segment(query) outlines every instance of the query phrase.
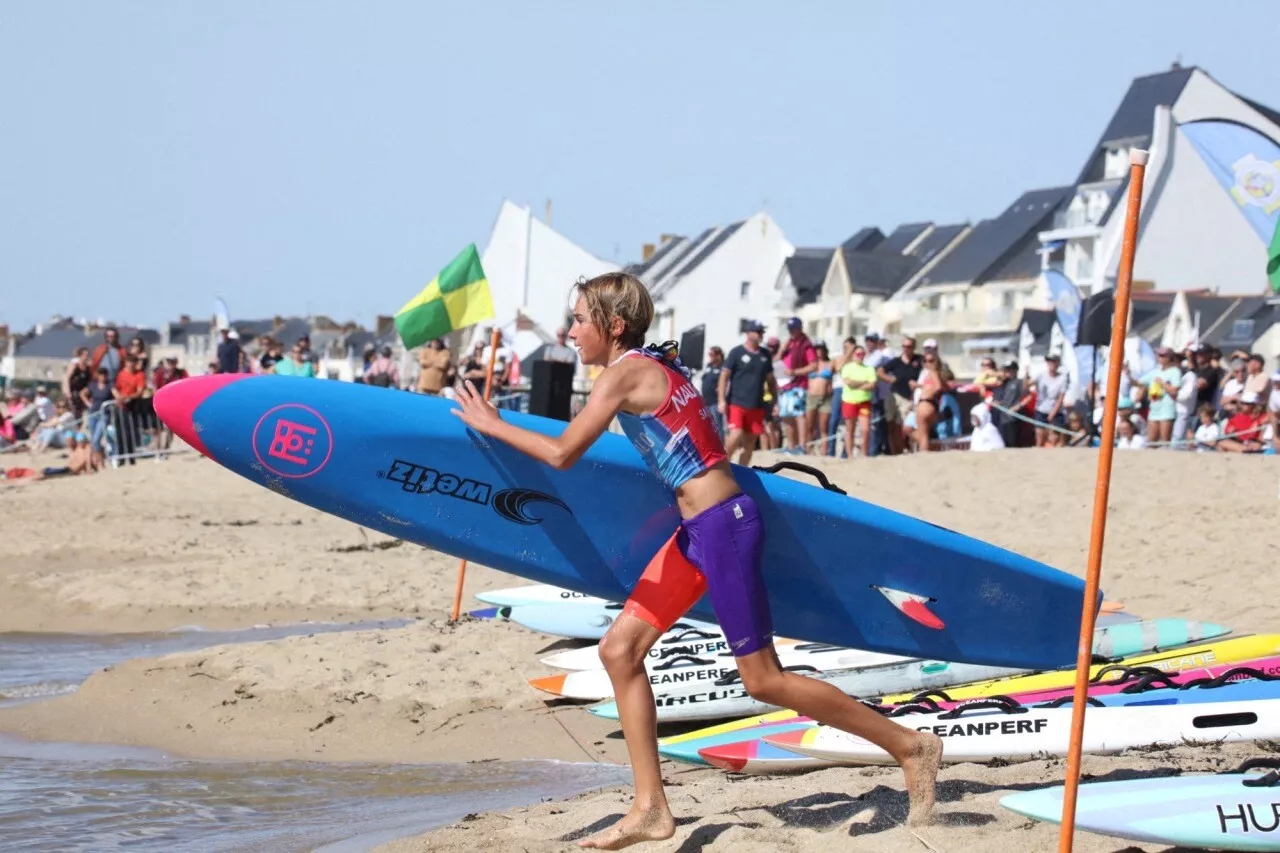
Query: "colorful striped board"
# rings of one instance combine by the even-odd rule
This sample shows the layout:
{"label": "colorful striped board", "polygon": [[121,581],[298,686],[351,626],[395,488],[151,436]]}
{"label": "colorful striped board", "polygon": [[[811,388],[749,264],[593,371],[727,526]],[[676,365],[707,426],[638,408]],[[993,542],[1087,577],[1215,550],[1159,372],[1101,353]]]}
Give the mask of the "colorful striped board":
{"label": "colorful striped board", "polygon": [[[188,378],[165,386],[154,396],[155,411],[170,429],[208,458],[276,493],[374,530],[529,579],[612,601],[624,601],[649,562],[680,524],[675,500],[624,436],[607,432],[570,468],[558,471],[510,447],[471,432],[452,412],[452,401],[361,384],[291,377],[227,374]],[[1040,669],[1068,666],[1074,659],[1085,586],[1082,579],[985,542],[842,494],[818,471],[788,460],[778,465],[806,468],[805,481],[738,465],[732,470],[742,488],[759,506],[766,535],[762,566],[777,632],[788,637],[897,655],[994,666]],[[559,421],[504,410],[502,418],[537,433],[557,436],[566,426]],[[715,620],[705,595],[688,614],[691,619]],[[1098,612],[1102,594],[1086,605]]]}
{"label": "colorful striped board", "polygon": [[[1130,779],[1117,781],[1081,783],[1078,788],[1075,824],[1076,830],[1161,845],[1172,845],[1183,848],[1241,851],[1280,851],[1280,793],[1274,769],[1266,777],[1258,773],[1233,773]],[[1057,786],[1005,795],[1000,805],[1016,813],[1042,822],[1061,823],[1063,807],[1063,787]]]}
{"label": "colorful striped board", "polygon": [[[1090,678],[1097,678],[1104,668],[1110,667],[1109,673],[1102,676],[1102,680],[1119,677],[1123,666],[1148,666],[1170,673],[1201,669],[1212,666],[1280,655],[1280,633],[1245,636],[1124,659],[1120,664],[1096,665],[1090,668]],[[947,695],[953,699],[967,699],[998,695],[1008,695],[1070,687],[1075,683],[1075,669],[1071,669],[989,680],[978,683],[946,688]],[[918,690],[883,696],[886,704],[908,703]]]}
{"label": "colorful striped board", "polygon": [[[710,746],[699,750],[699,757],[707,764],[731,772],[748,775],[781,774],[822,769],[839,766],[846,766],[845,762],[819,759],[797,754],[763,739],[753,739]],[[798,730],[793,729],[791,735]]]}

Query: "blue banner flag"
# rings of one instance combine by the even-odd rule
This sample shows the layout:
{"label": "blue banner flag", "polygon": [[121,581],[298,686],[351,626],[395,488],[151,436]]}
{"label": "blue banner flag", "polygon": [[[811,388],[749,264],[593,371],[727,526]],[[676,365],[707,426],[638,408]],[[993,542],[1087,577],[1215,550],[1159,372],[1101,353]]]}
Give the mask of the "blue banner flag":
{"label": "blue banner flag", "polygon": [[1068,374],[1076,379],[1082,389],[1093,379],[1094,357],[1093,346],[1075,346],[1081,319],[1083,301],[1077,286],[1061,272],[1054,270],[1045,270],[1042,274],[1045,280],[1054,309],[1056,320],[1066,340],[1064,351],[1064,365]]}
{"label": "blue banner flag", "polygon": [[1181,129],[1220,184],[1230,195],[1268,250],[1268,265],[1266,271],[1274,291],[1280,292],[1280,144],[1257,130],[1236,122],[1224,120],[1203,120],[1181,124]]}

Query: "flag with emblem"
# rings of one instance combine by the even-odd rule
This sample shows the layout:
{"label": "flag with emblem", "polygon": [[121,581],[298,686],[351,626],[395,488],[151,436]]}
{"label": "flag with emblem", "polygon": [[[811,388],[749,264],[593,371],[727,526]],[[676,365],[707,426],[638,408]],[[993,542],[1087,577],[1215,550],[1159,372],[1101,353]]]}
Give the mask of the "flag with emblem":
{"label": "flag with emblem", "polygon": [[1280,143],[1256,129],[1237,122],[1219,119],[1207,119],[1184,123],[1179,126],[1222,187],[1226,189],[1261,241],[1268,244],[1266,272],[1271,292],[1280,294]]}
{"label": "flag with emblem", "polygon": [[425,289],[401,308],[394,318],[397,331],[405,347],[411,349],[422,345],[449,332],[467,327],[495,316],[490,291],[476,246],[473,242],[456,257],[429,283]]}

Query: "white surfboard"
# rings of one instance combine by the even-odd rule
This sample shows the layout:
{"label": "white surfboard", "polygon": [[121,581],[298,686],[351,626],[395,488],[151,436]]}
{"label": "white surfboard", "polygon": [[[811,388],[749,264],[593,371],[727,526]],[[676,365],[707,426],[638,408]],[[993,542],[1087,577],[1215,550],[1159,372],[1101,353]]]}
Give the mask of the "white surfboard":
{"label": "white surfboard", "polygon": [[533,584],[488,591],[475,594],[475,598],[490,605],[506,607],[568,603],[608,604],[605,599],[547,584]]}
{"label": "white surfboard", "polygon": [[[1018,674],[1020,670],[976,664],[962,664],[937,661],[910,660],[830,672],[792,669],[807,676],[830,683],[848,695],[865,698],[900,692],[917,692]],[[782,709],[751,698],[735,672],[722,683],[696,684],[654,694],[658,722],[691,721],[743,717]],[[593,714],[608,719],[618,719],[616,703],[610,702],[587,709]]]}
{"label": "white surfboard", "polygon": [[[737,672],[736,662],[731,652],[696,653],[681,645],[674,645],[662,649],[645,660],[651,688],[657,693],[688,685],[708,685]],[[804,667],[821,672],[908,661],[903,657],[819,644],[785,642],[774,646],[783,667]],[[539,689],[567,698],[590,700],[613,698],[613,687],[608,675],[603,669],[572,671],[562,675],[530,679],[530,684]],[[592,649],[598,656],[598,646]],[[724,646],[723,641],[714,645]]]}
{"label": "white surfboard", "polygon": [[[1082,752],[1090,754],[1114,754],[1133,747],[1194,741],[1237,742],[1280,737],[1280,699],[1250,701],[1090,708],[1086,712]],[[903,716],[897,721],[920,731],[932,731],[944,740],[943,762],[985,761],[995,758],[1018,760],[1065,755],[1069,746],[1072,711],[1071,706],[1043,709],[1020,707],[1013,711],[990,707],[1000,700],[979,700],[942,713]],[[858,764],[893,764],[891,755],[858,736],[824,726],[767,736],[765,742],[807,757]]]}

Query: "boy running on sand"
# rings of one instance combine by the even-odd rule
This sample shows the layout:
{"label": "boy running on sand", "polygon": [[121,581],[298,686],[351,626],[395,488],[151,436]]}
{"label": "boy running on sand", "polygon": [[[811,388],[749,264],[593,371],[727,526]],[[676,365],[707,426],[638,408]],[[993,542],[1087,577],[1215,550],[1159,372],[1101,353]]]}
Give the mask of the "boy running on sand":
{"label": "boy running on sand", "polygon": [[683,523],[648,565],[621,613],[600,644],[600,655],[612,683],[635,780],[636,796],[630,812],[611,827],[578,843],[582,847],[617,850],[638,842],[670,838],[676,829],[659,774],[654,700],[643,662],[653,643],[707,591],[747,691],[757,700],[789,709],[868,740],[888,752],[904,769],[911,807],[908,822],[916,825],[929,819],[943,744],[935,734],[916,732],[878,714],[827,683],[783,671],[774,650],[771,614],[760,568],[764,529],[754,501],[739,488],[710,415],[673,350],[642,346],[655,309],[642,281],[625,273],[609,273],[578,284],[570,337],[585,364],[603,366],[584,409],[557,438],[507,424],[470,382],[458,389],[456,414],[473,430],[501,441],[559,470],[572,466],[616,418],[652,470],[674,492]]}

